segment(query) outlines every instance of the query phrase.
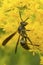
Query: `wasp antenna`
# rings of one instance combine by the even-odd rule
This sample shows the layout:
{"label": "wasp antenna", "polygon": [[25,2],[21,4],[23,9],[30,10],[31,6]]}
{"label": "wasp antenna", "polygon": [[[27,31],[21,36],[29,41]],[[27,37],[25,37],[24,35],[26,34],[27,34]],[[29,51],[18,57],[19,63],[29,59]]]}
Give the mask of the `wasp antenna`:
{"label": "wasp antenna", "polygon": [[21,16],[21,12],[19,10],[19,13],[21,21],[23,21],[22,17]]}
{"label": "wasp antenna", "polygon": [[30,18],[28,16],[24,21],[26,21]]}

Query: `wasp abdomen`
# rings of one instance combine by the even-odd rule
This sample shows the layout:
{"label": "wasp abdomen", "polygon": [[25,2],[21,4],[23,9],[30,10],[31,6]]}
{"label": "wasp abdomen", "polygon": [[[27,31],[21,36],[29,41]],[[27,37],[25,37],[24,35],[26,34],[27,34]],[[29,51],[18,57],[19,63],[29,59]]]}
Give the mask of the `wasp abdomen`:
{"label": "wasp abdomen", "polygon": [[24,40],[21,40],[20,43],[23,48],[27,50],[29,50],[30,49],[27,44]]}

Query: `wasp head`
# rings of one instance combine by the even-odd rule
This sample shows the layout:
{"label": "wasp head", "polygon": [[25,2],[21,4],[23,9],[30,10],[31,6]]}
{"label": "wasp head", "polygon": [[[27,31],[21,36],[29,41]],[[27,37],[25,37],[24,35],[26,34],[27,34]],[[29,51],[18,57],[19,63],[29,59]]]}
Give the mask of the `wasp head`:
{"label": "wasp head", "polygon": [[20,24],[23,26],[25,26],[29,23],[25,22],[22,22]]}

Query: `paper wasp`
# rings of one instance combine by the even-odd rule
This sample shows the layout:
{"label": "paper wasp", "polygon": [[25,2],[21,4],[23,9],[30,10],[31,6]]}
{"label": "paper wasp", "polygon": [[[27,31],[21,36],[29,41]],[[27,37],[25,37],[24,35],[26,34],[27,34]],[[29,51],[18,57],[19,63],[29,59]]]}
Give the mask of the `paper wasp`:
{"label": "paper wasp", "polygon": [[8,37],[3,41],[2,45],[5,46],[10,39],[18,32],[19,33],[19,37],[15,48],[15,54],[17,52],[17,48],[19,43],[19,40],[21,45],[24,49],[29,50],[30,49],[28,45],[27,44],[27,39],[29,41],[32,46],[32,41],[30,39],[27,35],[26,31],[30,31],[31,30],[26,30],[25,26],[29,23],[25,22],[29,19],[29,17],[27,18],[23,21],[22,17],[21,16],[20,11],[19,13],[21,21],[19,26],[16,32],[15,32]]}

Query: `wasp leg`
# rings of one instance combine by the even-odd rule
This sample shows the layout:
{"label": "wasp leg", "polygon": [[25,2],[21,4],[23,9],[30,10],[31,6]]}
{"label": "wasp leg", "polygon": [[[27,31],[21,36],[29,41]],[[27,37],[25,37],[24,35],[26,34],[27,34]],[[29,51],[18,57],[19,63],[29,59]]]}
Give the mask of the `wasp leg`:
{"label": "wasp leg", "polygon": [[17,48],[20,38],[20,34],[19,36],[15,49],[15,54],[17,52]]}
{"label": "wasp leg", "polygon": [[31,45],[33,45],[32,42],[29,37],[26,36],[26,38],[30,41]]}
{"label": "wasp leg", "polygon": [[17,31],[15,32],[8,37],[3,41],[2,45],[5,46],[10,39],[17,33]]}
{"label": "wasp leg", "polygon": [[25,30],[29,32],[30,31],[32,30]]}
{"label": "wasp leg", "polygon": [[[29,37],[25,37],[30,41],[31,45],[33,45],[32,43],[32,42]],[[34,45],[35,46],[39,47],[39,45],[35,44]]]}

